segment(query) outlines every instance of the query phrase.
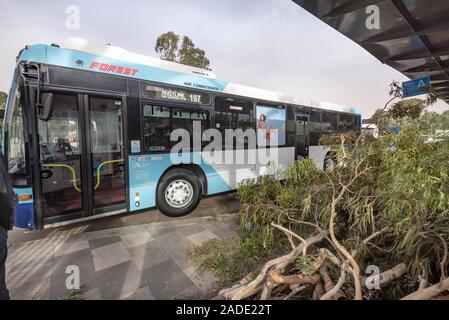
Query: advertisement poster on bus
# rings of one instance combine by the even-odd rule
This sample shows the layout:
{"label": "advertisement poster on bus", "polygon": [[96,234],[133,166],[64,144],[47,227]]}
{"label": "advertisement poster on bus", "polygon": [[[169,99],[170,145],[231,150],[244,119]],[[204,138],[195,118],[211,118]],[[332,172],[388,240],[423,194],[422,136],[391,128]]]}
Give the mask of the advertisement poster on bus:
{"label": "advertisement poster on bus", "polygon": [[277,107],[257,106],[256,112],[257,118],[257,140],[259,146],[269,145],[273,146],[285,144],[285,117],[286,115],[284,107]]}

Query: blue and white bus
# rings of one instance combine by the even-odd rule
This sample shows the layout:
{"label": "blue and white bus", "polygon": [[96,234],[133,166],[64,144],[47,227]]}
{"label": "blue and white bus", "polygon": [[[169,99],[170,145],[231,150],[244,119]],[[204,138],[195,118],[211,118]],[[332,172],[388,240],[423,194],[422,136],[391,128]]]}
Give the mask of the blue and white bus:
{"label": "blue and white bus", "polygon": [[[36,229],[125,212],[134,212],[155,207],[168,216],[177,217],[188,214],[197,206],[202,196],[217,194],[235,190],[242,180],[256,177],[266,172],[268,166],[255,163],[234,165],[192,161],[193,157],[202,155],[202,146],[192,150],[182,163],[172,163],[169,153],[174,144],[169,134],[180,127],[192,133],[193,121],[200,122],[202,131],[213,127],[223,132],[227,129],[257,129],[261,122],[272,121],[280,132],[277,145],[256,145],[256,154],[265,148],[276,148],[278,155],[276,167],[283,168],[299,157],[311,157],[321,169],[330,164],[329,148],[318,145],[320,135],[351,130],[359,132],[361,128],[361,115],[356,109],[327,103],[317,103],[306,99],[217,80],[212,72],[140,55],[109,45],[99,45],[80,39],[70,39],[63,45],[30,45],[20,51],[5,111],[2,144],[15,190],[20,200],[16,210],[16,227]],[[222,153],[234,153],[235,149],[227,149]]]}

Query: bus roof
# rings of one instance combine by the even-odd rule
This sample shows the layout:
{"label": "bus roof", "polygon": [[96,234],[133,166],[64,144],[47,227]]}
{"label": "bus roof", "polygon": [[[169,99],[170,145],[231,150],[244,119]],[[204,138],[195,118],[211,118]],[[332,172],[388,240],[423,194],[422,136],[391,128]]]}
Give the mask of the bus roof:
{"label": "bus roof", "polygon": [[19,62],[33,62],[104,73],[120,75],[138,79],[152,81],[210,91],[242,96],[250,98],[311,107],[348,113],[361,114],[356,108],[343,106],[327,102],[318,102],[292,95],[232,83],[216,79],[215,74],[209,70],[202,69],[162,60],[130,52],[124,49],[110,45],[104,45],[77,38],[69,38],[63,43],[62,47],[54,45],[44,45],[40,44],[28,46],[22,51],[19,57]]}

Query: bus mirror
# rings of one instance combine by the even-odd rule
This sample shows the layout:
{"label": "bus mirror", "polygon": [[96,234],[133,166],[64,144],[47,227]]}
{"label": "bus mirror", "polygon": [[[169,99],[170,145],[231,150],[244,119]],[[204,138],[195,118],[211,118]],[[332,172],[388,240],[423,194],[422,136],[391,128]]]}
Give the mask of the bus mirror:
{"label": "bus mirror", "polygon": [[44,121],[48,121],[50,117],[52,112],[53,94],[54,93],[43,93],[42,96],[42,102],[38,104],[38,115],[39,119]]}

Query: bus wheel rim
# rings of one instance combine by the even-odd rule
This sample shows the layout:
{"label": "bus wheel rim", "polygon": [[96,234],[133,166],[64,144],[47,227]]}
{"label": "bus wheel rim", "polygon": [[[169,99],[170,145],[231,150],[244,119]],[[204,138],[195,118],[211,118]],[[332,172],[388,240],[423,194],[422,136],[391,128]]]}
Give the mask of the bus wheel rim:
{"label": "bus wheel rim", "polygon": [[167,203],[171,206],[175,208],[180,208],[184,207],[190,203],[193,198],[194,193],[192,185],[188,181],[184,180],[176,180],[171,182],[166,189],[165,194],[165,199]]}

